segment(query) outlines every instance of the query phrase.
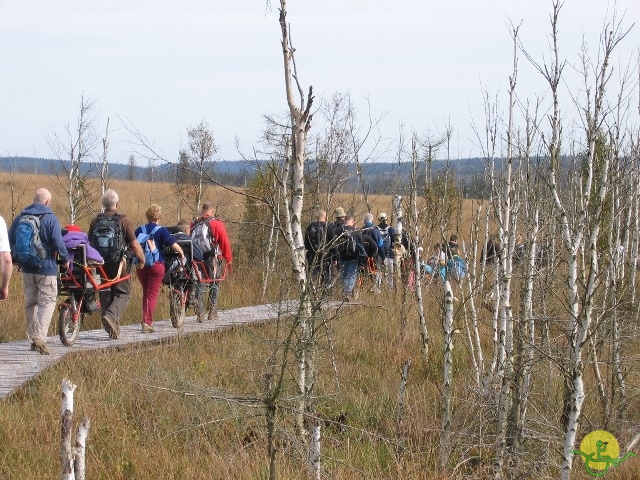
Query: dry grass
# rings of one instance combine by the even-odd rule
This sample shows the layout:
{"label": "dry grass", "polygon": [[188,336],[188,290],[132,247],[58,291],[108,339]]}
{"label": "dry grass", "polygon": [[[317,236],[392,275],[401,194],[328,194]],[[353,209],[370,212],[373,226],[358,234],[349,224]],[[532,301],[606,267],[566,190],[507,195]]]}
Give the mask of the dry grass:
{"label": "dry grass", "polygon": [[[77,385],[76,416],[87,415],[92,421],[88,452],[89,478],[266,478],[265,426],[261,405],[249,406],[233,401],[210,398],[222,392],[252,398],[261,396],[262,375],[268,371],[265,361],[273,351],[276,337],[275,324],[231,331],[223,334],[190,337],[174,344],[68,358],[30,383],[28,387],[0,405],[0,438],[4,449],[0,472],[8,478],[53,478],[57,473],[60,381],[70,377]],[[420,357],[419,347],[416,341],[402,341],[399,332],[399,315],[383,304],[342,309],[320,334],[318,392],[323,392],[316,402],[319,416],[328,421],[323,431],[324,468],[330,478],[426,478],[424,472],[434,470],[432,450],[437,446],[438,404],[434,397],[434,381]],[[407,457],[399,462],[395,455],[395,407],[400,369],[406,358],[413,358],[407,425]],[[299,478],[303,451],[296,439],[281,432],[279,462],[281,478]],[[281,428],[290,423],[292,403],[284,398],[280,405]],[[328,422],[346,412],[348,428],[342,433]],[[333,341],[338,377],[333,376],[327,338]],[[417,339],[416,323],[412,321],[405,338]],[[370,298],[371,303],[385,303],[382,298]],[[291,377],[287,377],[287,388],[292,391]],[[40,448],[28,448],[36,441]]]}
{"label": "dry grass", "polygon": [[[87,414],[92,421],[87,452],[88,478],[111,479],[187,478],[192,479],[243,479],[268,478],[264,409],[259,402],[242,401],[261,398],[264,378],[281,348],[281,338],[291,324],[284,322],[180,339],[177,343],[66,358],[0,405],[0,478],[54,478],[59,475],[60,383],[65,377],[77,384],[75,419]],[[483,396],[474,386],[468,346],[465,337],[462,294],[455,306],[455,326],[464,332],[455,338],[454,374],[455,402],[451,465],[461,465],[449,476],[436,473],[440,428],[443,338],[442,333],[441,286],[431,284],[424,292],[430,341],[429,360],[423,359],[417,316],[412,297],[399,292],[361,293],[359,306],[342,307],[316,328],[318,365],[313,408],[322,422],[323,478],[356,479],[404,478],[409,479],[485,478],[491,477],[494,402],[491,391]],[[554,478],[561,444],[558,420],[562,393],[558,371],[541,355],[539,369],[545,373],[534,381],[530,410],[532,433],[525,439],[527,452],[513,478]],[[279,479],[305,478],[305,452],[295,436],[292,422],[295,392],[295,362],[289,355],[283,394],[278,404],[278,459]],[[117,181],[123,211],[140,223],[150,195],[164,207],[164,224],[173,223],[178,213],[160,200],[170,198],[168,185],[150,185]],[[222,287],[221,309],[262,303],[259,272],[241,263]],[[7,341],[24,338],[20,274],[14,276],[10,300],[1,305],[0,340]],[[218,190],[211,193],[228,225],[233,240],[242,212],[242,199]],[[412,359],[402,433],[399,437],[396,424],[398,390],[402,366],[407,359]],[[638,479],[637,462],[628,461],[607,474],[607,479]],[[140,321],[140,287],[135,279],[133,297],[123,324]],[[287,275],[272,278],[269,298],[287,298]],[[598,416],[597,396],[591,386],[585,411],[585,425]],[[490,348],[491,313],[482,308],[479,312],[487,352]],[[458,233],[465,237],[473,210],[466,204]],[[376,211],[390,211],[390,197],[375,198]],[[638,374],[630,365],[629,390],[637,393]],[[155,318],[168,318],[167,301],[161,301]],[[577,461],[573,478],[590,478]],[[634,397],[628,413],[636,418],[640,409]],[[333,422],[343,413],[347,416],[344,430]],[[88,319],[87,328],[99,328],[98,317]],[[355,202],[353,195],[341,198],[345,207]],[[56,195],[62,195],[43,179],[38,179]],[[561,325],[551,333],[562,339]],[[398,454],[401,441],[404,453]]]}

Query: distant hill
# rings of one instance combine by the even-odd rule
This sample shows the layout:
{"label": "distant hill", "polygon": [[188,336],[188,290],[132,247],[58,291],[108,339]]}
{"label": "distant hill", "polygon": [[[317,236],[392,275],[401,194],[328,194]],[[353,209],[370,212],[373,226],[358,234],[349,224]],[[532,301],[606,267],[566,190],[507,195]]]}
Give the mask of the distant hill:
{"label": "distant hill", "polygon": [[[444,170],[453,171],[456,180],[467,197],[481,197],[486,195],[486,185],[484,181],[484,162],[477,157],[467,159],[458,159],[447,162],[438,160],[432,162],[432,179],[436,179]],[[387,162],[363,163],[363,175],[367,182],[367,187],[371,193],[394,193],[388,191],[409,183],[411,166],[407,163]],[[216,179],[225,185],[244,186],[251,181],[259,167],[265,165],[266,161],[218,160],[213,166]],[[69,162],[52,159],[25,157],[0,157],[0,170],[14,173],[55,174],[64,172],[63,165],[68,167]],[[128,165],[119,163],[109,163],[109,176],[116,179],[148,181],[152,178],[157,181],[173,181],[174,166],[165,163],[153,166],[136,166],[132,168]],[[344,188],[351,190],[357,188],[358,182],[354,166],[350,166],[346,173]],[[97,162],[84,162],[81,168],[82,175],[97,176]],[[419,175],[424,178],[424,167],[421,165]],[[309,167],[313,170],[313,159]]]}

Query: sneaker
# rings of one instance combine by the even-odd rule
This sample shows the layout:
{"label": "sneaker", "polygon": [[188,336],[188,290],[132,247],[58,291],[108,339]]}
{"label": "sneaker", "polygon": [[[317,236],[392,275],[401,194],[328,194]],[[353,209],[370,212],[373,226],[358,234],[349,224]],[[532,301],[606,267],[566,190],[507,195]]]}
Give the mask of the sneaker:
{"label": "sneaker", "polygon": [[218,313],[217,309],[210,309],[208,313],[208,320],[211,321],[218,320]]}
{"label": "sneaker", "polygon": [[31,350],[39,352],[41,354],[45,355],[49,355],[50,353],[47,344],[43,341],[39,339],[35,339],[31,344]]}
{"label": "sneaker", "polygon": [[110,339],[117,339],[119,335],[119,327],[118,323],[105,316],[101,319],[103,327],[108,334]]}
{"label": "sneaker", "polygon": [[154,331],[154,329],[152,325],[146,323],[142,323],[142,333],[153,333]]}

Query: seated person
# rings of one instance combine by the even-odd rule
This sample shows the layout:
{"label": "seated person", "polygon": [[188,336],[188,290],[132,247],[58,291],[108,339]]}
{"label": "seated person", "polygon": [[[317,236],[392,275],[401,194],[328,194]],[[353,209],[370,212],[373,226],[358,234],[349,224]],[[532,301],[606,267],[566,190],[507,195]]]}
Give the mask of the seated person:
{"label": "seated person", "polygon": [[443,282],[446,276],[446,255],[442,248],[440,244],[435,244],[431,255],[427,262],[425,269],[426,273],[435,277],[435,273],[437,272]]}
{"label": "seated person", "polygon": [[[172,234],[176,240],[191,240],[190,231],[190,221],[186,219],[181,219],[175,227],[172,227]],[[193,243],[191,245],[193,259],[197,261],[203,261],[203,254],[200,248],[197,244]]]}
{"label": "seated person", "polygon": [[[63,236],[62,237],[69,254],[70,266],[74,261],[72,249],[81,245],[85,245],[85,251],[87,266],[104,264],[104,260],[98,251],[89,244],[88,235],[84,232],[77,225],[69,224],[62,229]],[[99,305],[95,298],[95,293],[93,285],[89,280],[85,284],[85,288],[92,291],[85,295],[86,303],[84,307],[87,312],[92,312],[98,309]],[[91,268],[91,275],[96,285],[101,283],[100,275],[96,272],[95,268]]]}
{"label": "seated person", "polygon": [[459,254],[459,249],[458,238],[456,234],[452,234],[450,237],[449,242],[443,244],[443,249],[445,252],[448,259],[450,259]]}

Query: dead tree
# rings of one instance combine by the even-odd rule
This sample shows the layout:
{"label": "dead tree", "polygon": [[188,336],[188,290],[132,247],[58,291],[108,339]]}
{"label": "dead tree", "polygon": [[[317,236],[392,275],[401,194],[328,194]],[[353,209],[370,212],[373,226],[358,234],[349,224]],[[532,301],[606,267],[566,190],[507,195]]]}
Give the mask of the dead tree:
{"label": "dead tree", "polygon": [[[562,417],[564,440],[561,468],[561,478],[566,480],[570,478],[573,455],[585,398],[584,357],[594,325],[594,303],[600,279],[598,243],[603,215],[603,202],[610,189],[609,166],[612,158],[597,148],[598,137],[608,111],[605,107],[605,93],[610,74],[609,60],[615,48],[628,32],[622,31],[619,22],[608,26],[603,30],[601,60],[598,65],[592,65],[583,55],[583,71],[586,96],[580,105],[585,129],[586,153],[581,168],[571,184],[575,189],[571,203],[563,198],[559,176],[562,167],[560,154],[561,132],[559,89],[564,63],[560,61],[558,43],[558,19],[562,4],[559,0],[554,0],[551,18],[552,62],[550,66],[541,66],[532,62],[548,83],[553,103],[552,111],[550,115],[551,135],[547,145],[549,158],[548,187],[557,211],[568,270],[567,280],[568,344],[563,370],[564,374],[564,393]],[[590,72],[596,73],[593,84],[589,78]],[[577,211],[570,210],[575,203]]]}
{"label": "dead tree", "polygon": [[513,402],[514,360],[513,348],[514,344],[513,310],[511,304],[512,278],[512,254],[515,244],[516,206],[512,205],[514,188],[513,179],[513,136],[514,128],[513,124],[515,101],[515,90],[517,78],[517,41],[518,29],[514,28],[512,33],[514,41],[513,72],[509,80],[509,107],[507,131],[507,151],[504,177],[498,192],[495,210],[498,223],[498,241],[503,247],[503,252],[498,260],[500,264],[498,280],[499,300],[498,366],[495,382],[501,385],[497,416],[497,423],[496,454],[494,460],[494,471],[496,478],[502,478],[503,474],[502,470],[507,439],[507,427],[509,415]]}
{"label": "dead tree", "polygon": [[88,417],[85,417],[79,427],[73,449],[72,446],[72,436],[74,401],[74,392],[77,386],[67,379],[62,380],[62,403],[61,436],[61,450],[62,480],[84,480],[86,471],[85,459],[86,447],[86,442],[90,425]]}
{"label": "dead tree", "polygon": [[104,138],[103,136],[102,141],[102,151],[101,162],[99,170],[99,175],[101,186],[101,193],[103,194],[108,188],[109,165],[108,162],[109,136],[109,117],[107,119]]}
{"label": "dead tree", "polygon": [[196,214],[200,211],[200,206],[207,187],[206,181],[213,176],[212,166],[212,162],[219,149],[214,139],[213,132],[211,131],[207,122],[202,120],[198,125],[187,129],[188,147],[190,166],[189,172],[192,174],[187,177],[193,180],[190,190],[192,191],[188,199],[193,209],[193,213]]}
{"label": "dead tree", "polygon": [[66,138],[62,138],[54,131],[48,139],[48,144],[56,156],[60,161],[60,165],[65,178],[57,177],[67,196],[69,207],[69,223],[75,223],[80,219],[92,213],[93,200],[96,194],[90,187],[88,183],[90,169],[86,164],[93,154],[98,142],[98,137],[96,127],[96,118],[94,114],[95,101],[82,95],[77,119],[73,130],[68,124],[65,128]]}
{"label": "dead tree", "polygon": [[414,288],[418,312],[418,316],[423,356],[426,365],[428,364],[429,358],[429,337],[426,319],[423,299],[421,261],[418,248],[420,241],[419,212],[418,207],[418,189],[417,172],[418,160],[417,140],[414,135],[412,143],[412,164],[410,186],[410,193],[411,215],[413,223],[413,240],[415,247],[412,253],[414,264]]}
{"label": "dead tree", "polygon": [[445,281],[444,288],[444,309],[443,318],[444,352],[443,381],[442,395],[440,443],[440,448],[438,464],[440,470],[446,470],[448,461],[451,451],[451,444],[450,439],[452,427],[453,395],[453,321],[454,317],[453,306],[453,292],[449,281]]}
{"label": "dead tree", "polygon": [[[308,438],[308,433],[305,427],[304,416],[312,384],[312,367],[310,359],[314,329],[311,304],[307,291],[306,259],[301,221],[305,187],[304,182],[304,168],[307,157],[306,146],[307,135],[311,125],[311,108],[313,103],[312,86],[306,96],[301,88],[295,68],[294,55],[286,19],[286,0],[280,0],[279,19],[281,30],[281,41],[284,65],[285,92],[291,120],[291,133],[286,154],[287,176],[283,188],[284,212],[284,239],[289,248],[293,270],[300,300],[297,316],[300,332],[299,346],[296,350],[298,357],[298,394],[300,399],[296,416],[296,423],[300,437],[306,442]],[[295,99],[295,89],[299,96],[299,106]]]}

